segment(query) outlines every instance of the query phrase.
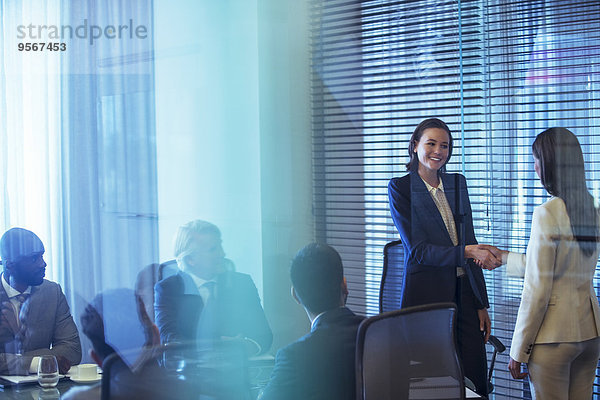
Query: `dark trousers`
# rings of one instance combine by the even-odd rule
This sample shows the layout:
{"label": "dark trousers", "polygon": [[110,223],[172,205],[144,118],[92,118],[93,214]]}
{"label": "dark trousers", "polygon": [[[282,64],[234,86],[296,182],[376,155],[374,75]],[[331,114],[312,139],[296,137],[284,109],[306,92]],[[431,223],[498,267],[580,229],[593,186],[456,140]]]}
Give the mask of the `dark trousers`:
{"label": "dark trousers", "polygon": [[457,341],[459,357],[462,364],[464,375],[470,379],[474,384],[478,394],[487,398],[487,360],[483,333],[479,328],[479,319],[477,311],[476,301],[467,276],[463,275],[462,277],[457,278],[456,295],[455,301],[458,307],[457,320]]}

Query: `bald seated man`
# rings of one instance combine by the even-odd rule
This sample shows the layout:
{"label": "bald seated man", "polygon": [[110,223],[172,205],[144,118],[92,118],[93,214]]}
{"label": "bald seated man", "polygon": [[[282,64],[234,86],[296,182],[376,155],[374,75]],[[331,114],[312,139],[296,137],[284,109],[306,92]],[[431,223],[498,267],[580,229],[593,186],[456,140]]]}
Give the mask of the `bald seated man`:
{"label": "bald seated man", "polygon": [[44,279],[46,264],[43,258],[45,250],[41,241],[35,233],[21,228],[11,228],[3,234],[0,240],[0,254],[3,271],[0,278],[0,303],[1,307],[0,320],[0,374],[18,375],[37,372],[40,355],[54,355],[58,362],[60,373],[66,373],[71,366],[79,363],[82,355],[79,335],[60,285]]}

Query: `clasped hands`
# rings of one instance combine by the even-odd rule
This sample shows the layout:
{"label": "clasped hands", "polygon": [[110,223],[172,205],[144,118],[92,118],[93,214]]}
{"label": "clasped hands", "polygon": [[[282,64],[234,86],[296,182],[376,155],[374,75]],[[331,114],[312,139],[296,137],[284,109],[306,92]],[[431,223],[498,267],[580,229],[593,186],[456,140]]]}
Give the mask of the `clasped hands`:
{"label": "clasped hands", "polygon": [[475,263],[482,268],[489,270],[492,270],[502,265],[502,255],[508,252],[491,245],[479,244],[475,245],[469,245],[465,246],[465,258],[470,258],[474,259]]}

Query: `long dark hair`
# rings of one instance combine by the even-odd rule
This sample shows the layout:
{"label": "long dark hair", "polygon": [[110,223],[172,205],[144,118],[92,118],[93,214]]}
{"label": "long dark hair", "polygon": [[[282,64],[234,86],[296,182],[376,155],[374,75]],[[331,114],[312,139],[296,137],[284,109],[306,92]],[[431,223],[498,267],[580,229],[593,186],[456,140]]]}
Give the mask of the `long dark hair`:
{"label": "long dark hair", "polygon": [[541,182],[549,194],[561,198],[565,203],[567,212],[571,222],[571,228],[581,250],[587,256],[593,255],[598,237],[598,216],[593,197],[588,190],[586,184],[583,154],[578,139],[572,132],[565,128],[556,127],[548,129],[538,135],[532,146],[533,155],[539,160]]}
{"label": "long dark hair", "polygon": [[406,166],[407,171],[417,171],[419,163],[418,157],[415,153],[414,150],[422,135],[425,130],[431,128],[438,128],[446,131],[449,137],[448,151],[449,150],[447,159],[445,163],[438,171],[438,173],[442,173],[446,172],[446,165],[451,158],[453,146],[453,139],[449,127],[441,120],[437,118],[430,118],[422,121],[415,129],[411,137],[408,149],[410,159]]}

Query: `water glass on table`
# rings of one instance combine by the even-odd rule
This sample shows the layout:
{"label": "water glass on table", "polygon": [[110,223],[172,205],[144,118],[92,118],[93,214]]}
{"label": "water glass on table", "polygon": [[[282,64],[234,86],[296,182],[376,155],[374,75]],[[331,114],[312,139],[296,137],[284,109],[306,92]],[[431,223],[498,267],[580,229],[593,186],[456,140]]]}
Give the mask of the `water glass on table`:
{"label": "water glass on table", "polygon": [[39,385],[43,388],[51,388],[56,386],[58,382],[59,378],[58,364],[55,356],[51,355],[44,355],[40,357],[38,368],[38,381]]}
{"label": "water glass on table", "polygon": [[[42,390],[39,390],[37,400],[60,400],[61,393],[60,392],[57,388],[42,388]],[[37,399],[36,398],[34,394],[36,392],[32,392],[32,395],[33,399]]]}

